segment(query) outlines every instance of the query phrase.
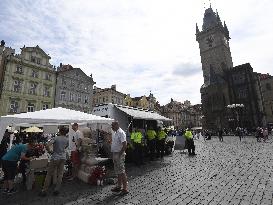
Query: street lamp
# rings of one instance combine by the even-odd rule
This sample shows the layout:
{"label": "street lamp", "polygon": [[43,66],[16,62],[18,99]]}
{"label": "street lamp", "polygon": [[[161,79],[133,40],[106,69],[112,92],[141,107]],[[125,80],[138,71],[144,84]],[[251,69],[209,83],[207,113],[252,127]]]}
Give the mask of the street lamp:
{"label": "street lamp", "polygon": [[227,105],[228,110],[229,109],[232,109],[235,114],[236,112],[236,120],[237,128],[239,124],[240,126],[240,119],[239,110],[242,108],[244,108],[244,104],[230,104],[232,105]]}

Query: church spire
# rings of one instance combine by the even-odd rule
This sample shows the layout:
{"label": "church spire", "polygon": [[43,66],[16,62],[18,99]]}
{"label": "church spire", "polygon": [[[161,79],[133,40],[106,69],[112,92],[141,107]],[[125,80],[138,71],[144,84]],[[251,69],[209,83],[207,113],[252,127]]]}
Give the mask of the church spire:
{"label": "church spire", "polygon": [[200,31],[198,27],[198,24],[196,22],[196,33],[197,35]]}
{"label": "church spire", "polygon": [[229,31],[225,22],[224,20],[224,31],[228,38],[230,39],[229,32]]}

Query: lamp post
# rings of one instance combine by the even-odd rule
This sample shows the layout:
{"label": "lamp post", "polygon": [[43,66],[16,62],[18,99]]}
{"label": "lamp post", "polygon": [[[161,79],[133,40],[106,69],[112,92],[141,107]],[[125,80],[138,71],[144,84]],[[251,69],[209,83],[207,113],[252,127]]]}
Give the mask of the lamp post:
{"label": "lamp post", "polygon": [[232,110],[236,115],[236,124],[237,128],[239,126],[241,126],[240,119],[241,119],[240,116],[240,112],[239,114],[240,109],[244,108],[244,104],[230,104],[232,105],[227,105],[227,108]]}

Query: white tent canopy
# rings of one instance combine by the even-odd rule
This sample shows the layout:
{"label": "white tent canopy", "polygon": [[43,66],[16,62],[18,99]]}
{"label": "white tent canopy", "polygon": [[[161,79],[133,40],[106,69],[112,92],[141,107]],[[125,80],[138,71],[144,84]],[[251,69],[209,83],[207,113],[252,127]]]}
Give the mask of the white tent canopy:
{"label": "white tent canopy", "polygon": [[109,124],[115,120],[108,118],[106,118],[102,117],[77,111],[59,107],[55,108],[33,112],[24,113],[4,116],[0,117],[0,141],[1,141],[4,133],[7,126],[12,126],[17,125],[22,123],[37,124],[45,124],[50,123],[58,125],[61,124],[79,123],[83,122],[90,123],[107,123]]}
{"label": "white tent canopy", "polygon": [[152,111],[135,108],[122,106],[116,105],[115,105],[118,109],[133,117],[135,119],[155,120],[167,121],[171,121],[171,119],[165,117],[160,115],[157,113]]}

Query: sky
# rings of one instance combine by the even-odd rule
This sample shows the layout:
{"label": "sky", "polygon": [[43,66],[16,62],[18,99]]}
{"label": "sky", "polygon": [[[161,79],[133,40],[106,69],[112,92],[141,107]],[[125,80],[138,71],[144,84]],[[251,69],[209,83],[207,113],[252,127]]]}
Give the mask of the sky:
{"label": "sky", "polygon": [[105,88],[117,84],[117,90],[133,97],[144,95],[148,96],[151,90],[161,105],[167,104],[172,99],[182,102],[189,99],[193,105],[201,102],[200,88],[203,83],[202,68],[199,47],[195,39],[196,23],[202,28],[204,10],[211,4],[213,9],[218,11],[222,22],[225,21],[230,32],[230,45],[234,66],[249,62],[256,72],[273,74],[273,60],[272,56],[273,50],[273,0],[267,0],[190,0],[72,0],[0,0],[0,40],[4,39],[7,47],[16,48],[16,53],[20,53],[20,48],[24,46],[30,47],[38,45],[51,56],[51,64],[57,66],[61,63],[79,67],[88,75],[92,74],[97,87]]}

